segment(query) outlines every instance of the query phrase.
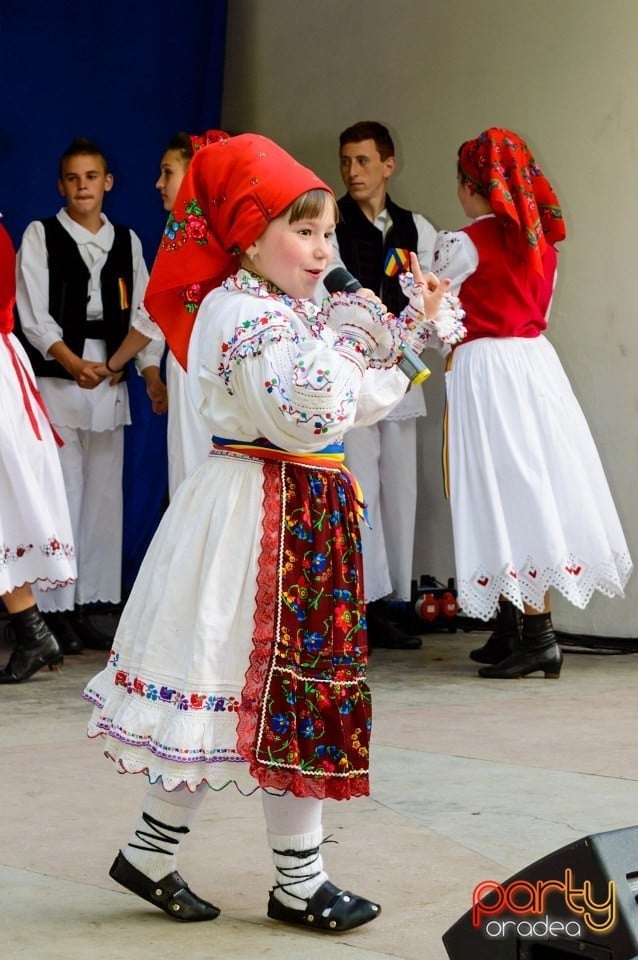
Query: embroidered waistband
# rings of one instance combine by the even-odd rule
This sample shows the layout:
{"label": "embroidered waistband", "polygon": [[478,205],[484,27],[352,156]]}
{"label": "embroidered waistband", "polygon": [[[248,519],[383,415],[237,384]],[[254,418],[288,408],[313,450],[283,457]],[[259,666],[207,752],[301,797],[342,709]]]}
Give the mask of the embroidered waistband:
{"label": "embroidered waistband", "polygon": [[351,483],[357,506],[357,515],[368,523],[365,501],[358,479],[344,466],[344,443],[335,443],[327,446],[316,452],[293,453],[278,447],[263,437],[247,442],[224,438],[213,435],[212,440],[213,450],[233,452],[258,459],[265,459],[291,463],[303,466],[335,470],[345,475]]}
{"label": "embroidered waistband", "polygon": [[341,470],[344,459],[344,448],[342,443],[332,444],[316,452],[295,453],[278,447],[263,437],[252,441],[241,441],[224,438],[214,435],[212,439],[213,449],[235,452],[261,459],[275,460],[313,467],[326,467],[337,470]]}

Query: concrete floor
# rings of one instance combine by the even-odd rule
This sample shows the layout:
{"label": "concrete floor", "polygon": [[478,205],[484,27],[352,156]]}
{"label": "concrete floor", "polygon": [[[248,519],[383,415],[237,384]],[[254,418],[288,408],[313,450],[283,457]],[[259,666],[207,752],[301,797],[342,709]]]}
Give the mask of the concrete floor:
{"label": "concrete floor", "polygon": [[125,843],[138,816],[145,785],[141,777],[117,776],[97,741],[88,741],[84,730],[90,708],[79,698],[85,681],[98,671],[106,656],[95,651],[67,658],[62,673],[39,672],[30,682],[0,689],[0,804],[2,809],[0,955],[4,960],[146,960],[162,956],[193,960],[287,958],[442,960],[447,956],[440,936],[469,907],[473,886],[484,879],[504,880],[529,863],[580,837],[638,823],[638,771],[635,723],[638,694],[637,655],[605,656],[568,653],[561,680],[487,681],[479,678],[466,652],[485,638],[482,633],[426,634],[422,650],[414,652],[374,651],[369,670],[374,699],[372,796],[364,800],[326,804],[325,829],[340,842],[324,847],[324,859],[333,881],[382,902],[383,912],[376,922],[345,935],[329,936],[294,930],[264,917],[271,870],[258,799],[242,799],[232,790],[208,797],[193,831],[183,844],[180,870],[194,889],[223,908],[221,918],[211,923],[179,925],[112,882],[107,872],[119,845]]}

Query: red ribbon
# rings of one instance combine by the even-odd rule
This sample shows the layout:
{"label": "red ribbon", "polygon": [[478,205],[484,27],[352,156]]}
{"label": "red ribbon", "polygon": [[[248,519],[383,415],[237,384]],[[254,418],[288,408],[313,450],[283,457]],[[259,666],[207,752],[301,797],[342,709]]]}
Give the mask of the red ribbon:
{"label": "red ribbon", "polygon": [[58,446],[63,446],[63,441],[50,422],[47,411],[39,391],[29,372],[16,352],[10,336],[6,333],[2,333],[2,338],[11,358],[15,373],[21,388],[23,403],[33,430],[38,440],[42,439],[37,419],[31,401],[32,396],[40,408],[48,423]]}

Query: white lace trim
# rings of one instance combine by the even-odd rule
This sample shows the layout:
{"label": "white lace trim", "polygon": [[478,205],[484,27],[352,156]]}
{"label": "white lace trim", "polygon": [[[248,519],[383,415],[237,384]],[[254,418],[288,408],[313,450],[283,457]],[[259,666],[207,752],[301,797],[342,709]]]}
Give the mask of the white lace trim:
{"label": "white lace trim", "polygon": [[162,341],[164,338],[162,331],[152,319],[145,311],[140,309],[135,315],[131,323],[132,327],[145,336],[155,341]]}
{"label": "white lace trim", "polygon": [[558,590],[566,599],[579,609],[585,609],[596,590],[608,597],[624,597],[624,588],[633,569],[633,564],[628,553],[614,553],[606,560],[593,565],[587,565],[572,554],[563,562],[553,567],[540,568],[530,556],[519,571],[508,567],[495,574],[483,568],[478,569],[471,579],[458,581],[458,596],[460,607],[466,615],[486,620],[495,614],[501,595],[520,609],[526,604],[536,609],[543,610],[545,593],[551,588]]}

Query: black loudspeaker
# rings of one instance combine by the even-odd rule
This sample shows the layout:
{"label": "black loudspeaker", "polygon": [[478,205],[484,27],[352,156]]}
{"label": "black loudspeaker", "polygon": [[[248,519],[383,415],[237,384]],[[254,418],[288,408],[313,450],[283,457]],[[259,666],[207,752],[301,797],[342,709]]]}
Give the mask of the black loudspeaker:
{"label": "black loudspeaker", "polygon": [[470,909],[447,930],[442,939],[450,960],[573,960],[577,957],[589,960],[638,960],[638,826],[588,836],[563,847],[528,866],[504,882],[484,881],[473,889]]}

